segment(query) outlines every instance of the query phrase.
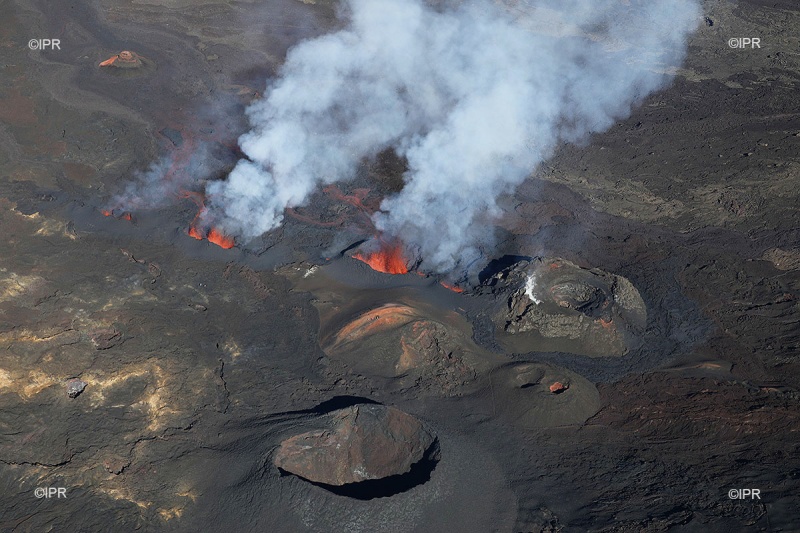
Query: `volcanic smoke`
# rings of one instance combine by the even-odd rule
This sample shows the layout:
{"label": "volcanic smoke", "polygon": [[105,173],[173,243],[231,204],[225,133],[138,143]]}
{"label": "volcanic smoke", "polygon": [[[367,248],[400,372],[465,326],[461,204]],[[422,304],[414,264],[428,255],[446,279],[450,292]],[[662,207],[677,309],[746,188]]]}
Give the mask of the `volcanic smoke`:
{"label": "volcanic smoke", "polygon": [[535,0],[510,7],[486,0],[469,0],[432,7],[419,0],[346,0],[344,29],[300,43],[290,50],[278,78],[270,82],[264,98],[247,108],[252,130],[239,139],[245,159],[241,159],[225,180],[207,183],[208,208],[204,225],[250,239],[281,225],[284,209],[303,205],[318,186],[353,179],[358,166],[389,147],[408,161],[403,190],[385,199],[372,218],[378,231],[420,252],[422,269],[444,272],[466,267],[479,256],[479,247],[492,245],[492,221],[499,214],[498,197],[513,190],[562,142],[574,142],[604,130],[629,114],[632,106],[670,81],[667,72],[683,61],[687,37],[700,21],[697,0]]}

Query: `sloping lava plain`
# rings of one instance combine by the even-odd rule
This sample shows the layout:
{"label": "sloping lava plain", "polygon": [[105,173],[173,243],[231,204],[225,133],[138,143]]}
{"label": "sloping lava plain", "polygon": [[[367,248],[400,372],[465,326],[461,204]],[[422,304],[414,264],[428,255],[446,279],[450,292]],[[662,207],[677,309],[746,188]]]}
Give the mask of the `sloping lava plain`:
{"label": "sloping lava plain", "polygon": [[[376,272],[357,258],[360,244],[374,236],[367,217],[383,197],[401,187],[402,163],[385,153],[345,187],[320,191],[310,205],[290,211],[281,230],[227,249],[188,234],[198,209],[196,180],[184,177],[173,198],[154,209],[101,213],[152,162],[201,140],[211,169],[183,165],[179,173],[223,172],[236,158],[235,140],[246,128],[243,109],[261,91],[291,44],[332,27],[333,2],[276,0],[262,6],[222,1],[69,2],[35,0],[0,3],[0,531],[663,531],[790,531],[799,529],[800,331],[800,120],[799,12],[793,1],[707,1],[685,64],[669,88],[648,98],[629,118],[584,146],[564,146],[513,195],[504,199],[496,249],[485,250],[487,268],[466,279],[449,280],[414,271],[395,275]],[[279,470],[272,461],[283,440],[317,430],[330,412],[372,402],[394,407],[422,421],[436,437],[438,460],[417,479],[376,499],[338,492]],[[511,305],[521,314],[519,265],[554,257],[577,272],[582,284],[560,285],[549,307],[563,313],[549,323],[614,327],[614,279],[631,283],[646,308],[646,322],[623,326],[606,355],[587,338],[549,337],[546,352],[503,327]],[[97,66],[125,49],[144,57],[144,70]],[[729,37],[760,36],[761,49],[729,49]],[[61,50],[30,51],[29,38],[61,38]],[[36,487],[65,487],[66,498],[35,498]],[[761,499],[731,500],[729,489],[761,489]],[[67,394],[71,378],[87,384],[74,399]]]}

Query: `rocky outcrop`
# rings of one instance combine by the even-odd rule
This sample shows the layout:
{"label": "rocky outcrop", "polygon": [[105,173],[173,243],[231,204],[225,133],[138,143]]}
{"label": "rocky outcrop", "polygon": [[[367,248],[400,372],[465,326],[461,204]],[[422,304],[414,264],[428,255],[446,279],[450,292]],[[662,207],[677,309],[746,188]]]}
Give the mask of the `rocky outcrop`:
{"label": "rocky outcrop", "polygon": [[375,480],[408,473],[413,465],[424,459],[434,459],[438,457],[438,442],[433,433],[414,417],[393,407],[361,404],[327,414],[329,428],[307,432],[289,438],[282,442],[274,458],[274,464],[281,469],[316,483],[338,486],[370,480]]}
{"label": "rocky outcrop", "polygon": [[87,383],[79,379],[73,379],[67,382],[67,391],[68,397],[73,399],[80,395],[85,389],[87,385]]}

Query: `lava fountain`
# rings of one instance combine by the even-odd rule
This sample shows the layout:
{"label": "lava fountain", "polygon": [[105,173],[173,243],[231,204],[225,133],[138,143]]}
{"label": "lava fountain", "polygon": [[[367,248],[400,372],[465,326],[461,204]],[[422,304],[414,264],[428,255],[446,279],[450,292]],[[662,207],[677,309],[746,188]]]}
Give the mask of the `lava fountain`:
{"label": "lava fountain", "polygon": [[181,196],[188,198],[197,204],[198,210],[187,232],[189,236],[195,239],[200,240],[206,239],[210,242],[224,249],[234,248],[235,242],[234,238],[224,235],[219,229],[212,227],[206,233],[197,225],[205,210],[205,199],[202,193],[191,191],[181,191]]}
{"label": "lava fountain", "polygon": [[208,241],[219,246],[224,249],[228,249],[232,248],[236,244],[233,238],[225,235],[215,228],[211,228],[207,236]]}
{"label": "lava fountain", "polygon": [[391,242],[387,242],[381,239],[377,239],[380,245],[376,250],[367,252],[359,251],[351,256],[369,265],[372,269],[382,273],[397,274],[405,274],[409,272],[409,260],[405,255],[401,244],[397,241]]}

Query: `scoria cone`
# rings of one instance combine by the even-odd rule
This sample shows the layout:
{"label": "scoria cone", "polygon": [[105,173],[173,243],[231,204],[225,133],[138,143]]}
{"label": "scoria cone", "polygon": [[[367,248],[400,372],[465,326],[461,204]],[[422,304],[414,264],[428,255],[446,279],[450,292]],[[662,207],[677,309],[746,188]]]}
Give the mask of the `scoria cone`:
{"label": "scoria cone", "polygon": [[395,408],[378,405],[357,405],[330,413],[331,429],[312,431],[294,436],[282,442],[274,459],[274,464],[282,469],[314,482],[337,486],[407,473],[415,463],[436,453],[436,437],[415,418]]}

